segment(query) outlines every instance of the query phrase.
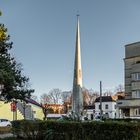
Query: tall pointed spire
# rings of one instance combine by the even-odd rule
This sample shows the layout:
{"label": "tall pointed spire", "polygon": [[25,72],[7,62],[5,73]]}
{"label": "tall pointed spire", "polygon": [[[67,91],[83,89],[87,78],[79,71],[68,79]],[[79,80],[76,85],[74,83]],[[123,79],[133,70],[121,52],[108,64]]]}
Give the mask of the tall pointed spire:
{"label": "tall pointed spire", "polygon": [[82,74],[81,59],[80,43],[80,30],[79,19],[79,15],[77,15],[77,26],[76,41],[75,59],[74,70],[73,88],[72,104],[72,108],[73,112],[77,113],[79,116],[82,112],[83,108],[83,103],[82,88]]}

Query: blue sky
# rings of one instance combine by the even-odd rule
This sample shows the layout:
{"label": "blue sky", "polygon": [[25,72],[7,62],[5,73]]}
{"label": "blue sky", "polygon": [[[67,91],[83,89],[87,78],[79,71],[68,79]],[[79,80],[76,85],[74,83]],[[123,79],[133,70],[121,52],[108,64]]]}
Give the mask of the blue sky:
{"label": "blue sky", "polygon": [[140,0],[0,0],[0,8],[3,13],[2,17],[0,17],[0,22],[5,24],[11,37],[11,40],[14,44],[12,52],[18,61],[23,64],[24,74],[30,77],[30,81],[31,87],[35,89],[35,95],[40,95],[54,88],[59,88],[62,90],[71,90],[73,83],[73,75],[74,59],[75,47],[76,25],[76,17],[77,11],[79,11],[80,17],[81,43],[83,78],[83,85],[87,88],[99,91],[99,81],[102,80],[103,84],[103,90],[111,90],[120,84],[123,84],[124,80],[124,65],[123,61],[124,55],[124,45],[135,42],[140,41]]}

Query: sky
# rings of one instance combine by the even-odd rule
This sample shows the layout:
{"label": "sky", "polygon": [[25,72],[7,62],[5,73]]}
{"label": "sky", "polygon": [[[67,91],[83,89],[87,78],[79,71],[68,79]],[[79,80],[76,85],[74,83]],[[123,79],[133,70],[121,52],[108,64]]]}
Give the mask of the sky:
{"label": "sky", "polygon": [[103,91],[108,90],[112,90],[120,84],[124,84],[124,64],[123,60],[125,56],[125,50],[124,45],[140,41],[140,0],[0,0],[0,9],[3,14],[0,18],[0,23],[3,23],[8,29],[8,33],[11,37],[10,41],[14,42],[12,52],[18,62],[22,63],[24,76],[25,75],[30,78],[30,85],[35,91],[34,95],[40,96],[44,93],[47,93],[54,88],[58,88],[64,91],[68,91],[72,89],[73,83],[74,60],[75,48],[77,19],[76,14],[80,14],[81,49],[83,81],[83,86],[89,89],[100,91],[99,82],[102,81]]}

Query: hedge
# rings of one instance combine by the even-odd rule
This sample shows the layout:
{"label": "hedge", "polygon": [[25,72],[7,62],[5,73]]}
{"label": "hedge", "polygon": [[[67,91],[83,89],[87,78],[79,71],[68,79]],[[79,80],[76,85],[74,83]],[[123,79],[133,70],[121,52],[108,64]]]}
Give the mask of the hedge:
{"label": "hedge", "polygon": [[103,122],[80,122],[52,121],[19,121],[13,123],[13,131],[16,135],[21,136],[22,136],[27,139],[40,140],[140,140],[140,123],[138,122],[124,122],[118,121],[120,122],[115,121]]}

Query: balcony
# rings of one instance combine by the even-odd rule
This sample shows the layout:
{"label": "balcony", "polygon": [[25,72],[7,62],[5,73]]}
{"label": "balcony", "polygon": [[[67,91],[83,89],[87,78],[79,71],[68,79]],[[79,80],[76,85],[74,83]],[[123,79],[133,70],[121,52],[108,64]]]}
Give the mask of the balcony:
{"label": "balcony", "polygon": [[140,98],[136,99],[127,99],[117,100],[117,107],[121,108],[125,108],[136,107],[140,107]]}
{"label": "balcony", "polygon": [[131,85],[131,90],[140,90],[140,81],[136,81],[138,82],[132,82]]}
{"label": "balcony", "polygon": [[140,63],[135,63],[137,64],[133,64],[132,69],[132,73],[136,72],[140,72]]}

